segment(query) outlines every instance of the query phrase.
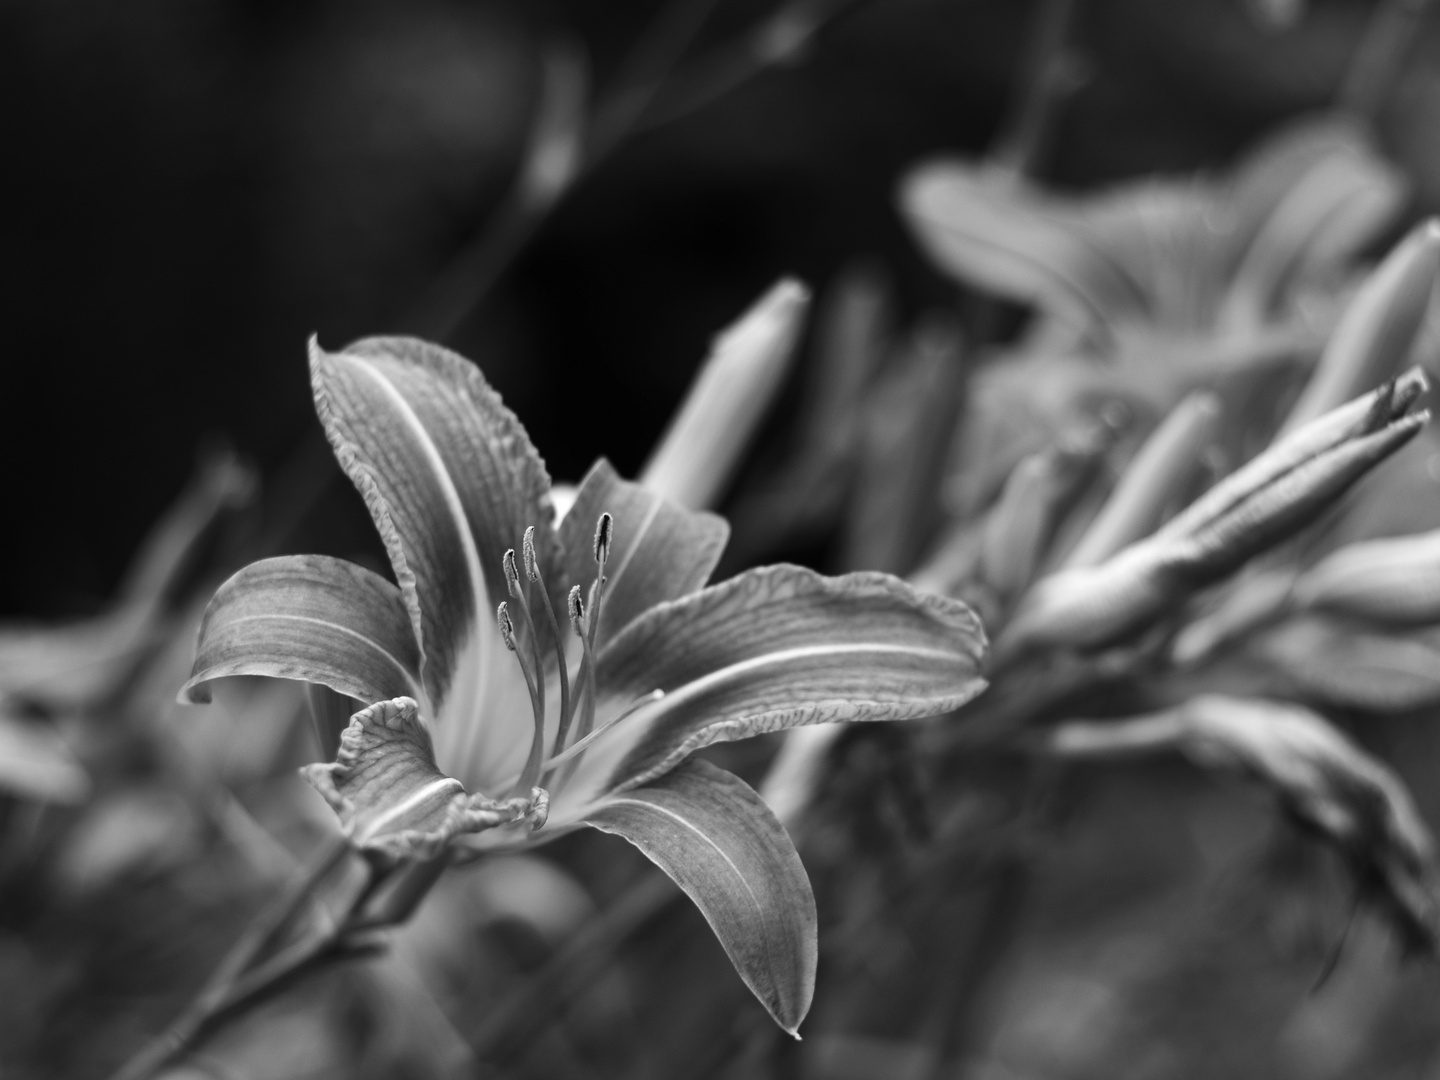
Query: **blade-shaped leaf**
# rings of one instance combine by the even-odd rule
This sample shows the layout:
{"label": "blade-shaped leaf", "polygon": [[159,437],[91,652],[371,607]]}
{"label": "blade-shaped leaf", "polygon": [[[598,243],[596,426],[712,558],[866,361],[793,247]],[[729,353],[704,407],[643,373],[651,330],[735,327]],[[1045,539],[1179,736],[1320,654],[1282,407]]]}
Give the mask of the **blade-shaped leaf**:
{"label": "blade-shaped leaf", "polygon": [[596,572],[592,548],[593,532],[599,515],[608,511],[615,521],[606,574],[607,584],[597,640],[600,647],[649,607],[690,594],[703,587],[719,560],[729,534],[728,524],[715,514],[688,510],[634,483],[622,480],[607,460],[598,460],[583,480],[574,504],[559,528],[567,568],[564,578],[550,583],[557,611],[564,612],[564,594],[573,583],[587,589]]}
{"label": "blade-shaped leaf", "polygon": [[[466,646],[475,638],[499,638],[491,625],[494,603],[507,595],[501,561],[505,549],[517,547],[526,526],[535,525],[538,558],[547,570],[557,562],[548,476],[523,427],[471,362],[438,346],[408,338],[370,338],[352,344],[339,354],[326,353],[312,342],[311,371],[317,410],[339,461],[365,499],[385,543],[421,645],[426,687],[439,710],[463,660],[478,654]],[[484,653],[504,659],[498,640]]]}
{"label": "blade-shaped leaf", "polygon": [[293,679],[319,684],[366,703],[419,693],[419,655],[400,591],[378,575],[340,559],[315,555],[272,558],[254,563],[237,572],[218,589],[203,617],[192,676],[179,693],[181,702],[203,703],[210,701],[209,681],[227,676],[256,675]]}
{"label": "blade-shaped leaf", "polygon": [[788,835],[757,794],[737,777],[708,763],[692,760],[650,783],[608,798],[586,817],[590,826],[628,839],[681,886],[705,916],[741,977],[784,1030],[794,1035],[809,1008],[813,992],[817,957],[815,904],[808,877]]}
{"label": "blade-shaped leaf", "polygon": [[781,565],[752,570],[686,598],[654,608],[635,621],[602,652],[598,659],[602,721],[649,692],[662,689],[666,695],[598,738],[573,778],[581,794],[642,784],[664,773],[700,746],[811,723],[910,719],[936,715],[958,708],[985,687],[980,673],[988,644],[977,617],[961,602],[921,593],[890,575],[868,572],[829,578],[800,567]]}

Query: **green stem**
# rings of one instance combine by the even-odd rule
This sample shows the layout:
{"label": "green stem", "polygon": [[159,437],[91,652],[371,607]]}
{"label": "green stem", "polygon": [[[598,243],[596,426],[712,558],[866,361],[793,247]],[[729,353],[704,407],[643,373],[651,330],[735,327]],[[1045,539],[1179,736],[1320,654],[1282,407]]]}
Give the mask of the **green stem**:
{"label": "green stem", "polygon": [[[295,878],[286,889],[255,917],[190,1004],[164,1032],[154,1038],[113,1075],[112,1080],[146,1080],[190,1047],[211,1024],[221,1011],[228,1011],[237,988],[261,951],[295,916],[323,880],[343,859],[350,849],[347,839],[337,838],[327,846],[305,872]],[[338,933],[333,925],[321,934],[321,938]]]}

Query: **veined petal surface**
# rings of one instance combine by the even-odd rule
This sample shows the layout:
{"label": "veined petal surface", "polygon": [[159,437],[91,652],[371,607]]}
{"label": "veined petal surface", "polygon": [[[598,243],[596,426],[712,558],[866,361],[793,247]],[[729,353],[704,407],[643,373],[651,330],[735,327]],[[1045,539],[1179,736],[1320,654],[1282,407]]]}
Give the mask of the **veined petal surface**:
{"label": "veined petal surface", "polygon": [[417,701],[407,696],[377,703],[355,715],[342,736],[335,762],[309,765],[301,772],[338,814],[349,840],[359,849],[387,859],[434,859],[458,833],[478,831],[513,821],[525,813],[528,803],[520,798],[502,803],[468,797],[461,783],[437,769],[429,733],[419,718]]}
{"label": "veined petal surface", "polygon": [[806,872],[785,830],[755,792],[737,777],[708,763],[692,759],[648,784],[609,797],[588,815],[586,824],[629,840],[671,877],[700,908],[744,981],[784,1029],[793,1035],[809,1008],[813,993],[817,956],[815,903]]}
{"label": "veined petal surface", "polygon": [[607,583],[596,645],[601,647],[650,607],[694,593],[705,585],[719,560],[729,535],[729,525],[716,514],[689,510],[634,483],[621,479],[606,459],[597,460],[581,483],[575,503],[559,528],[566,569],[565,580],[549,583],[559,612],[564,612],[564,593],[575,583],[587,590],[596,573],[592,545],[595,523],[601,514],[608,511],[614,519],[613,538],[606,571]]}
{"label": "veined petal surface", "polygon": [[579,765],[569,789],[558,794],[555,813],[562,822],[579,800],[611,790],[641,785],[661,775],[703,745],[811,723],[913,719],[957,709],[985,687],[980,673],[988,644],[978,618],[961,602],[921,593],[890,575],[870,572],[831,578],[797,566],[781,565],[747,571],[726,582],[651,610],[634,622],[602,651],[598,660],[601,723],[656,688],[666,695],[600,735]]}
{"label": "veined petal surface", "polygon": [[331,355],[312,344],[311,369],[317,410],[339,461],[365,499],[385,543],[421,645],[425,687],[437,716],[437,752],[444,767],[467,782],[490,792],[518,773],[528,746],[531,721],[520,671],[501,643],[494,621],[495,604],[507,596],[502,567],[503,551],[518,546],[526,526],[535,525],[538,559],[547,571],[558,563],[548,476],[525,431],[472,363],[443,348],[410,338],[370,338]]}
{"label": "veined petal surface", "polygon": [[239,675],[259,675],[312,682],[367,703],[419,692],[419,655],[404,604],[396,587],[377,575],[354,564],[328,556],[306,555],[264,559],[240,570],[219,587],[202,620],[192,676],[179,693],[181,702],[202,703],[210,701],[209,681]]}

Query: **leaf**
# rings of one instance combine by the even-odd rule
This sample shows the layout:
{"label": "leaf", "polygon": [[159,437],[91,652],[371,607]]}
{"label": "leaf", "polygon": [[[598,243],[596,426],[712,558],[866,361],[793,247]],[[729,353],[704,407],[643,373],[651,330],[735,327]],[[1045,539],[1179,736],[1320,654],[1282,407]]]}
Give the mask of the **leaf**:
{"label": "leaf", "polygon": [[26,799],[71,804],[83,802],[89,794],[91,786],[87,772],[76,760],[53,727],[0,713],[0,791]]}
{"label": "leaf", "polygon": [[[657,688],[666,696],[602,735],[582,759],[572,785],[583,795],[643,784],[667,772],[693,751],[708,744],[811,723],[913,719],[957,709],[985,688],[981,672],[987,645],[979,620],[960,602],[921,593],[890,575],[866,572],[828,578],[798,566],[779,565],[751,570],[691,596],[654,608],[629,626],[598,656],[601,721]],[[567,789],[556,801],[577,798]]]}
{"label": "leaf", "polygon": [[258,675],[312,682],[368,703],[419,692],[419,656],[403,601],[396,587],[373,573],[341,559],[313,555],[272,558],[254,563],[237,572],[218,589],[203,617],[192,676],[179,693],[181,702],[203,703],[210,701],[209,681],[239,675]]}
{"label": "leaf", "polygon": [[389,860],[413,859],[430,860],[439,856],[453,837],[513,822],[531,810],[532,800],[515,798],[498,802],[466,794],[460,781],[441,772],[436,765],[429,732],[420,720],[416,701],[404,696],[375,704],[355,715],[342,735],[335,762],[309,765],[300,771],[340,817],[346,834],[357,848]]}
{"label": "leaf", "polygon": [[1290,621],[1261,638],[1257,650],[1268,662],[1285,675],[1297,693],[1328,704],[1379,712],[1407,711],[1440,702],[1440,646],[1424,634],[1388,635],[1375,633],[1331,619],[1317,616]]}
{"label": "leaf", "polygon": [[507,595],[501,562],[504,551],[518,546],[526,526],[535,525],[538,557],[546,569],[557,564],[548,476],[524,429],[472,363],[441,347],[411,338],[368,338],[332,355],[311,344],[311,369],[317,412],[343,469],[360,490],[385,543],[421,647],[426,688],[439,711],[474,638],[491,642],[485,656],[504,655],[492,617],[495,602]]}
{"label": "leaf", "polygon": [[564,580],[549,583],[557,612],[565,611],[565,592],[575,583],[587,590],[596,573],[592,547],[595,524],[601,514],[608,511],[615,520],[607,571],[607,583],[596,645],[602,646],[649,607],[690,594],[704,586],[720,558],[729,535],[729,525],[717,515],[689,510],[639,485],[621,479],[606,459],[595,462],[582,482],[573,507],[561,523],[560,537],[567,568]]}
{"label": "leaf", "polygon": [[817,957],[815,904],[808,877],[788,835],[754,791],[737,777],[708,763],[692,759],[654,781],[613,796],[587,815],[586,823],[602,831],[625,837],[684,889],[708,921],[742,979],[785,1031],[794,1034],[808,1011],[813,994]]}

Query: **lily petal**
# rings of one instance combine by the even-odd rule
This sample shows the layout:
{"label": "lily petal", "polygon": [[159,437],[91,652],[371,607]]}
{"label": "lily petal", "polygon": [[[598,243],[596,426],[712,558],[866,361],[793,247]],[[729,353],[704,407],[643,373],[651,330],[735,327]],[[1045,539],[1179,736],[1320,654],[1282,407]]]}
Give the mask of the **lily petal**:
{"label": "lily petal", "polygon": [[192,676],[179,693],[181,703],[210,702],[209,683],[218,677],[256,675],[299,680],[324,686],[365,703],[419,692],[419,655],[399,590],[379,576],[347,561],[324,556],[308,555],[273,558],[253,563],[233,575],[218,589],[202,620]]}
{"label": "lily petal", "polygon": [[556,816],[563,821],[578,798],[642,785],[670,770],[692,752],[706,745],[812,723],[911,719],[942,714],[965,704],[987,685],[980,674],[988,644],[977,616],[961,602],[919,592],[890,575],[868,572],[830,578],[796,566],[780,565],[752,570],[689,597],[654,608],[632,624],[598,656],[600,719],[612,716],[642,696],[659,688],[665,696],[603,734],[582,759],[571,784],[557,796]]}
{"label": "lily petal", "polygon": [[809,1009],[813,992],[817,959],[816,905],[806,872],[786,832],[756,793],[737,777],[708,763],[693,759],[650,783],[610,797],[589,813],[586,823],[602,831],[622,836],[636,846],[684,890],[705,916],[741,977],[782,1028],[793,1035]]}
{"label": "lily petal", "polygon": [[[502,567],[503,552],[516,546],[527,525],[536,527],[537,558],[547,572],[559,562],[547,473],[522,426],[471,362],[443,348],[410,338],[368,338],[334,355],[311,343],[311,371],[317,410],[339,461],[365,499],[385,543],[421,647],[425,688],[440,722],[436,732],[442,761],[467,781],[490,791],[518,773],[529,744],[531,721],[519,670],[504,648],[492,616],[496,602],[507,594]],[[484,724],[478,714],[482,700],[487,708]]]}
{"label": "lily petal", "polygon": [[461,782],[442,773],[436,765],[429,732],[420,720],[417,704],[413,698],[403,697],[375,704],[355,715],[342,735],[336,761],[306,766],[300,771],[337,813],[351,842],[360,850],[388,860],[434,859],[457,834],[484,830],[522,818],[530,808],[531,800],[513,799],[497,802],[467,795]]}
{"label": "lily petal", "polygon": [[922,164],[903,180],[899,198],[902,210],[921,244],[938,264],[961,280],[1018,301],[1032,303],[1066,322],[1083,326],[1109,323],[1117,316],[1135,315],[1146,308],[1142,290],[1126,271],[1073,226],[1058,207],[1017,179],[965,161],[947,160]]}
{"label": "lily petal", "polygon": [[565,611],[565,593],[573,583],[587,586],[597,572],[592,556],[592,535],[600,514],[609,511],[615,522],[607,570],[607,586],[596,645],[602,646],[650,607],[691,594],[705,585],[719,560],[729,535],[729,525],[714,513],[691,511],[619,476],[608,462],[602,458],[594,464],[582,482],[574,504],[559,528],[566,569],[564,577],[550,583],[557,612]]}

